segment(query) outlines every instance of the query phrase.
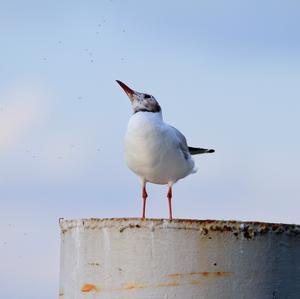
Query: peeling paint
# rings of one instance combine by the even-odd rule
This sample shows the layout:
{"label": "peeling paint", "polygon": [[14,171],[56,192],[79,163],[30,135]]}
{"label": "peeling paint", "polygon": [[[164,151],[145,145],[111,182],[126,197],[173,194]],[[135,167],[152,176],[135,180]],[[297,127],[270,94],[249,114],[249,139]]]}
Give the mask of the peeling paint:
{"label": "peeling paint", "polygon": [[134,228],[140,228],[141,227],[140,224],[130,224],[125,226],[124,226],[121,228],[120,228],[119,232],[121,233],[125,230],[129,228],[133,229]]}
{"label": "peeling paint", "polygon": [[121,233],[128,229],[149,229],[153,231],[156,229],[164,229],[197,230],[204,236],[208,236],[211,240],[210,234],[215,232],[224,233],[232,233],[235,237],[249,240],[253,239],[257,236],[268,233],[294,235],[300,235],[300,226],[292,224],[279,224],[259,222],[222,221],[214,220],[204,220],[182,219],[174,219],[171,221],[164,219],[148,219],[142,220],[138,218],[122,218],[98,219],[90,218],[92,219],[74,220],[70,220],[62,219],[59,224],[60,224],[62,234],[75,227],[81,226],[85,229],[97,229],[114,227],[118,222],[120,225],[119,232]]}
{"label": "peeling paint", "polygon": [[93,266],[100,266],[100,264],[95,262],[90,262],[92,263],[88,263],[88,265]]}

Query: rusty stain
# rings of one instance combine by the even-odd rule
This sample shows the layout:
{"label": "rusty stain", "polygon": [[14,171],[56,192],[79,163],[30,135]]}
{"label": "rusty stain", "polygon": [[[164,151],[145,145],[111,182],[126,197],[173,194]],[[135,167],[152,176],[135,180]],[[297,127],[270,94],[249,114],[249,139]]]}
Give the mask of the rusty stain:
{"label": "rusty stain", "polygon": [[219,276],[230,276],[234,274],[233,272],[216,272],[216,275]]}
{"label": "rusty stain", "polygon": [[[185,284],[196,285],[200,284],[205,280],[202,280],[207,278],[228,277],[234,274],[232,273],[234,272],[230,272],[220,271],[210,272],[204,271],[205,272],[200,272],[180,273],[175,273],[167,275],[167,277],[172,279],[172,281],[160,283],[155,287],[167,287],[178,286],[181,284]],[[190,278],[187,280],[185,279]]]}
{"label": "rusty stain", "polygon": [[81,292],[89,292],[93,291],[95,292],[99,292],[102,290],[96,286],[97,285],[91,284],[87,283],[89,284],[84,284],[81,289]]}
{"label": "rusty stain", "polygon": [[190,284],[195,285],[197,285],[201,283],[201,281],[199,280],[192,280],[191,279]]}
{"label": "rusty stain", "polygon": [[171,282],[167,282],[158,284],[157,287],[163,287],[178,286],[179,284],[179,282],[173,281]]}
{"label": "rusty stain", "polygon": [[230,276],[234,274],[233,272],[219,271],[210,272],[204,271],[206,272],[199,272],[181,273],[177,273],[166,275],[170,278],[178,278],[188,276],[194,276],[196,275],[205,277],[220,276],[225,277]]}
{"label": "rusty stain", "polygon": [[252,237],[250,232],[249,232],[248,228],[249,227],[245,228],[244,233],[244,237],[247,239],[251,239]]}
{"label": "rusty stain", "polygon": [[123,289],[128,290],[133,289],[138,289],[147,287],[143,284],[141,284],[133,282],[128,282],[130,283],[126,283],[123,287]]}
{"label": "rusty stain", "polygon": [[[135,282],[131,282],[125,283],[122,287],[118,288],[114,288],[102,289],[93,284],[88,283],[83,285],[80,292],[107,292],[124,291],[140,289],[149,288],[171,287],[175,287],[181,285],[181,284],[186,285],[186,284],[195,285],[201,284],[204,281],[203,278],[223,277],[227,277],[233,275],[233,272],[215,271],[217,272],[200,272],[180,273],[176,273],[167,275],[167,277],[172,278],[172,281],[162,282],[156,285],[148,286],[144,284]],[[64,296],[63,290],[58,296]],[[183,281],[179,281],[183,278],[185,278]],[[186,280],[186,278],[190,278],[191,279]]]}
{"label": "rusty stain", "polygon": [[147,285],[141,284],[136,283],[131,282],[124,284],[122,287],[116,288],[105,289],[102,291],[107,292],[116,292],[132,290],[137,289],[142,289],[150,287],[148,286],[149,287],[145,286]]}

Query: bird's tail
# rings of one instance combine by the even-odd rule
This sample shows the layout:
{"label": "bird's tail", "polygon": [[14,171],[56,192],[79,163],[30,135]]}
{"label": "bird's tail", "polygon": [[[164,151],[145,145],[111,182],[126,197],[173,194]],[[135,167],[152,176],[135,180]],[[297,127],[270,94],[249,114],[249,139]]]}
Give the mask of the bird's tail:
{"label": "bird's tail", "polygon": [[206,149],[202,148],[188,147],[189,153],[192,155],[194,155],[208,153],[213,153],[216,151],[213,149]]}

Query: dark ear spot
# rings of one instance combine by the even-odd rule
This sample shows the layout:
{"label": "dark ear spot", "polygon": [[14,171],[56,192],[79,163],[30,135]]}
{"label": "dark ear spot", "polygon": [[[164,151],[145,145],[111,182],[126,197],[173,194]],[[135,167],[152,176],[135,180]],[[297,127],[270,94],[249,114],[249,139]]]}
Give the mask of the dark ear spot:
{"label": "dark ear spot", "polygon": [[147,98],[145,99],[150,98],[151,98],[151,96],[147,94],[144,94],[144,98]]}

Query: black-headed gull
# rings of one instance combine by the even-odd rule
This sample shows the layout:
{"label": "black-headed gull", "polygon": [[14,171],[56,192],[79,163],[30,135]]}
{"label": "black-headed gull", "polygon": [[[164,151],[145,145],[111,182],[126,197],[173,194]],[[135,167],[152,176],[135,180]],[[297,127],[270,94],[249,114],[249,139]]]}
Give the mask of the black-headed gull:
{"label": "black-headed gull", "polygon": [[139,176],[141,182],[142,188],[143,207],[142,218],[145,218],[146,198],[147,200],[146,183],[148,182],[156,184],[168,184],[168,190],[167,196],[169,205],[169,217],[172,221],[172,185],[179,180],[196,171],[194,167],[194,161],[190,155],[209,153],[214,153],[213,149],[196,148],[188,146],[185,136],[175,128],[164,122],[162,118],[162,113],[160,105],[152,95],[138,92],[133,90],[119,80],[116,80],[128,96],[131,102],[133,110],[133,114],[130,119],[125,137],[125,154],[128,167]]}

